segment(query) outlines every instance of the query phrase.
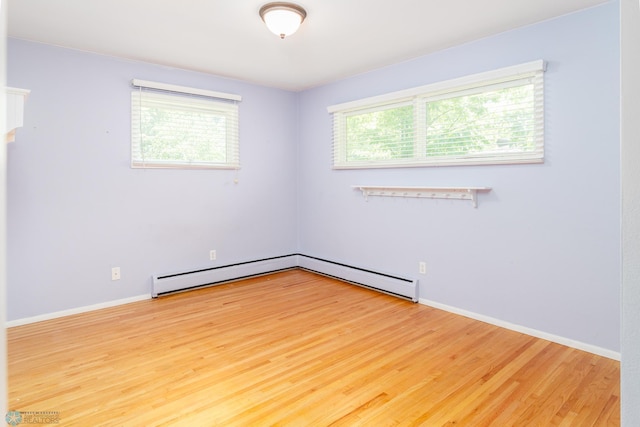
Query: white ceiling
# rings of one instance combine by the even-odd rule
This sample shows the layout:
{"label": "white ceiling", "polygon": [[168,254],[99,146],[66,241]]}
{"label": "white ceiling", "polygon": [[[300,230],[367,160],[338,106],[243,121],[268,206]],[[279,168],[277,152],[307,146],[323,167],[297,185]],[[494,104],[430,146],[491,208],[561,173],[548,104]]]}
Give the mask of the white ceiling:
{"label": "white ceiling", "polygon": [[283,40],[268,31],[257,13],[266,0],[8,0],[8,35],[12,37],[235,78],[289,90],[301,90],[473,40],[603,3],[608,0],[301,0],[297,2],[307,10],[308,16],[297,33]]}

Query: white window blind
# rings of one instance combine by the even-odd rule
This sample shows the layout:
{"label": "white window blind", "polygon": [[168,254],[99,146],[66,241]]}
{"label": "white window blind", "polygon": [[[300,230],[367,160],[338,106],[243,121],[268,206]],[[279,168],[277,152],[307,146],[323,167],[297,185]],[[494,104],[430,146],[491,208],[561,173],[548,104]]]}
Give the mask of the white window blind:
{"label": "white window blind", "polygon": [[542,162],[544,157],[544,139],[543,60],[462,78],[329,107],[329,112],[333,114],[333,168],[354,168],[515,163],[531,163]]}
{"label": "white window blind", "polygon": [[[222,94],[175,86],[164,85],[160,88],[150,85],[141,86],[131,94],[132,128],[131,167],[142,168],[239,168],[238,104],[239,96],[233,99],[219,98]],[[213,99],[210,94],[216,94]],[[140,81],[134,81],[134,85]]]}

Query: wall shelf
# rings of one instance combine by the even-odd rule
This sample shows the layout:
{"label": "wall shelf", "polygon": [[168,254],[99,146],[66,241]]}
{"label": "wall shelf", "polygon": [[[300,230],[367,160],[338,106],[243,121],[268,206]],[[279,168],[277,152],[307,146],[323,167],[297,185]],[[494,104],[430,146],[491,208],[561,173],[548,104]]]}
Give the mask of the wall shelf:
{"label": "wall shelf", "polygon": [[423,198],[437,198],[444,199],[467,200],[472,201],[474,208],[477,208],[477,192],[489,192],[492,187],[420,187],[414,186],[410,187],[394,186],[381,186],[355,185],[353,188],[361,191],[366,200],[371,196],[396,197]]}
{"label": "wall shelf", "polygon": [[31,90],[8,87],[6,89],[7,116],[6,129],[7,129],[6,142],[13,142],[15,139],[15,134],[16,128],[23,126],[24,108],[24,104]]}

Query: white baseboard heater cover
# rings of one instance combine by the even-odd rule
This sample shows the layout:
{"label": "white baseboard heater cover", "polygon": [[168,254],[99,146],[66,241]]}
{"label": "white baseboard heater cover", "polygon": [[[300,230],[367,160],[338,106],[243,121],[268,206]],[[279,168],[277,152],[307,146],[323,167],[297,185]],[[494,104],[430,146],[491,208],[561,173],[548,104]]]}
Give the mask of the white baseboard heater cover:
{"label": "white baseboard heater cover", "polygon": [[418,279],[413,279],[405,278],[398,276],[355,267],[344,264],[304,255],[298,255],[298,266],[303,269],[339,279],[346,282],[373,289],[392,295],[418,302]]}
{"label": "white baseboard heater cover", "polygon": [[254,261],[244,262],[231,265],[187,272],[160,275],[153,277],[152,292],[152,297],[155,298],[162,295],[207,286],[215,285],[289,269],[296,268],[296,255],[289,255]]}
{"label": "white baseboard heater cover", "polygon": [[295,268],[299,268],[331,277],[350,283],[379,291],[416,302],[418,301],[418,280],[369,270],[301,254],[288,255],[218,267],[186,272],[158,275],[153,277],[152,298],[168,294],[208,286],[226,283],[247,278]]}

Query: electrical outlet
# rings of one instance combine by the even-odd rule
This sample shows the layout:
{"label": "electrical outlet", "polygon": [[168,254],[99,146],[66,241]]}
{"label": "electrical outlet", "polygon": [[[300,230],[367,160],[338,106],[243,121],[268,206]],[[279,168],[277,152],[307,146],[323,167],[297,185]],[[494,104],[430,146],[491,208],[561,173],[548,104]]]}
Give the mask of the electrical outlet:
{"label": "electrical outlet", "polygon": [[111,278],[112,281],[120,280],[121,276],[120,267],[113,267],[111,270],[112,275]]}
{"label": "electrical outlet", "polygon": [[210,250],[210,260],[216,260],[217,254],[216,255],[216,250]]}
{"label": "electrical outlet", "polygon": [[419,264],[419,273],[422,274],[426,274],[426,262],[422,261]]}

